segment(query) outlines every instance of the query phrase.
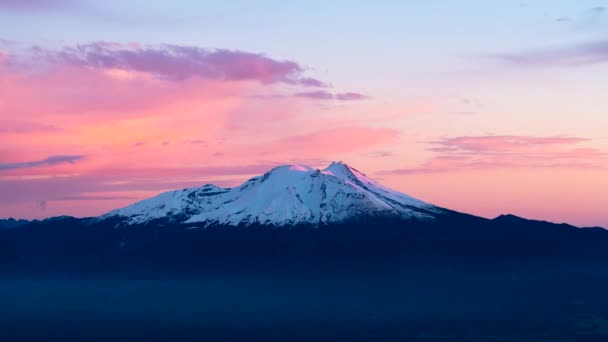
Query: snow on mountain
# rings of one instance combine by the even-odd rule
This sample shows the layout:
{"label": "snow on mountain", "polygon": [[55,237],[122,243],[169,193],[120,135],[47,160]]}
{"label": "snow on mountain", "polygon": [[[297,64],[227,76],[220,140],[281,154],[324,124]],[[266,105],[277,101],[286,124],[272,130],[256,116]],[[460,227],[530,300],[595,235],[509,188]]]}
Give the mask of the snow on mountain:
{"label": "snow on mountain", "polygon": [[175,222],[232,225],[244,225],[259,224],[280,226],[302,224],[311,224],[315,225],[338,222],[362,216],[376,216],[426,220],[433,219],[435,215],[441,213],[442,209],[388,188],[375,181],[353,168],[341,162],[334,162],[326,168],[321,170],[299,165],[288,165],[276,167],[262,176],[255,177],[235,188],[222,188],[212,185],[163,193],[157,196],[105,214],[99,219],[120,218],[127,224],[141,224],[160,219],[167,219]]}

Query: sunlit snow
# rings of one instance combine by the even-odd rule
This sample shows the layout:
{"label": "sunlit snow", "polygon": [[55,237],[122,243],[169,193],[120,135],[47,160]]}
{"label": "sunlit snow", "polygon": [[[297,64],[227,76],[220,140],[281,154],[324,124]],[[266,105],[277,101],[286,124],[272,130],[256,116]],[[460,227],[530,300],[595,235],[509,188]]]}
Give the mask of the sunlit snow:
{"label": "sunlit snow", "polygon": [[371,179],[355,169],[341,162],[335,162],[323,170],[300,165],[288,165],[276,167],[262,176],[255,177],[235,188],[222,188],[212,185],[163,193],[157,196],[105,214],[101,218],[119,217],[126,218],[127,224],[139,224],[158,219],[168,219],[183,223],[195,223],[233,225],[264,224],[268,225],[323,224],[333,222],[339,222],[364,215],[422,219],[433,219],[433,214],[442,210],[439,208],[386,187]]}

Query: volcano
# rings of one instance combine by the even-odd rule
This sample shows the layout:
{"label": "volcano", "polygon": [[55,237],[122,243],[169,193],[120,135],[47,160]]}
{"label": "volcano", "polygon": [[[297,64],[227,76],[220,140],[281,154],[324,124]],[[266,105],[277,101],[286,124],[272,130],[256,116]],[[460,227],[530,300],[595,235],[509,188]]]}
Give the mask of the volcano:
{"label": "volcano", "polygon": [[315,169],[308,166],[296,165],[287,165],[276,167],[264,174],[250,179],[239,186],[232,188],[223,188],[210,184],[199,187],[167,192],[124,208],[112,211],[100,217],[101,220],[110,219],[118,220],[127,225],[144,224],[161,220],[176,223],[201,223],[205,225],[227,225],[231,226],[248,225],[290,226],[304,224],[317,226],[343,222],[363,217],[372,218],[393,218],[407,220],[432,220],[446,213],[446,210],[391,189],[371,179],[356,169],[342,162],[334,162],[325,169]]}

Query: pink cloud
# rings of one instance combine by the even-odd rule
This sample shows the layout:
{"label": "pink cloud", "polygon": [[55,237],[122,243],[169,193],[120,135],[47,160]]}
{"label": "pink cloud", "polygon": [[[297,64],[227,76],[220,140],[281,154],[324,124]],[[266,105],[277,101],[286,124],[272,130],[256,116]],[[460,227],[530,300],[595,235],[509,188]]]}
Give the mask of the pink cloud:
{"label": "pink cloud", "polygon": [[[261,54],[227,50],[206,50],[192,47],[164,46],[157,48],[144,48],[136,44],[106,43],[84,44],[56,52],[37,49],[36,63],[33,68],[23,68],[29,57],[20,55],[11,58],[11,63],[0,64],[0,116],[20,119],[4,125],[3,131],[20,131],[34,118],[40,125],[53,126],[63,130],[63,120],[57,116],[75,114],[68,124],[82,117],[96,116],[103,118],[119,116],[123,119],[136,116],[147,116],[151,110],[160,111],[168,105],[174,108],[177,104],[189,103],[191,107],[212,103],[229,101],[254,103],[244,98],[259,93],[265,88],[275,87],[280,84],[307,86],[326,86],[323,82],[302,76],[303,68],[295,62],[274,60]],[[269,105],[264,105],[263,113],[278,112]],[[286,110],[293,105],[281,104]],[[286,115],[284,111],[275,115]],[[171,82],[178,78],[180,82]]]}
{"label": "pink cloud", "polygon": [[11,56],[8,52],[3,52],[5,51],[0,50],[0,64],[5,64],[10,60]]}
{"label": "pink cloud", "polygon": [[608,40],[602,40],[575,45],[553,48],[547,48],[521,52],[522,53],[506,53],[493,55],[492,58],[508,66],[523,68],[569,67],[574,66],[608,63]]}
{"label": "pink cloud", "polygon": [[438,147],[431,148],[432,151],[440,152],[459,153],[479,153],[486,152],[501,153],[516,152],[519,150],[528,150],[532,148],[545,146],[574,144],[586,141],[589,139],[574,137],[546,137],[524,136],[465,136],[461,137],[445,138],[431,142]]}
{"label": "pink cloud", "polygon": [[137,73],[116,72],[112,70],[101,71],[87,68],[65,67],[57,67],[44,72],[32,73],[24,73],[8,68],[0,69],[0,113],[4,117],[27,117],[39,119],[51,115],[74,114],[81,116],[97,113],[104,117],[119,115],[123,117],[136,115],[141,111],[158,108],[168,103],[174,103],[195,97],[199,101],[214,101],[240,95],[246,85],[233,83],[198,80],[190,80],[178,83],[158,81]]}
{"label": "pink cloud", "polygon": [[42,166],[50,166],[54,165],[67,163],[72,164],[85,157],[86,156],[80,155],[58,155],[54,156],[50,156],[46,158],[39,160],[20,162],[0,162],[0,171],[7,170],[28,168],[32,168]]}
{"label": "pink cloud", "polygon": [[0,0],[0,8],[6,8],[16,10],[44,10],[53,8],[62,7],[69,4],[70,0]]}
{"label": "pink cloud", "polygon": [[[161,144],[157,147],[142,151],[146,146],[135,147],[133,152],[123,152],[112,153],[109,160],[104,154],[92,155],[77,165],[67,164],[60,164],[58,159],[48,158],[49,162],[39,161],[11,164],[0,173],[0,185],[4,190],[0,197],[0,201],[17,201],[54,200],[70,196],[77,196],[84,192],[102,194],[113,191],[155,191],[191,186],[200,186],[207,179],[221,180],[227,176],[237,176],[240,180],[262,173],[275,166],[287,163],[302,163],[313,165],[325,164],[327,160],[318,160],[319,156],[331,157],[354,151],[363,150],[396,140],[398,133],[392,129],[351,127],[316,131],[306,134],[279,139],[261,145],[230,143],[226,148],[226,156],[213,156],[214,146],[201,148],[210,150],[208,157],[196,153],[200,144],[184,144],[176,148],[180,152],[173,155],[173,147]],[[271,162],[259,163],[260,158],[275,159]],[[252,150],[260,151],[256,154],[251,154]]]}
{"label": "pink cloud", "polygon": [[[147,167],[139,165],[133,165],[129,167],[101,167],[82,174],[69,174],[65,176],[39,177],[23,177],[27,175],[37,175],[31,170],[12,170],[12,175],[18,175],[22,177],[3,177],[7,173],[0,174],[0,186],[3,190],[0,194],[0,203],[35,202],[42,200],[47,201],[55,201],[82,195],[99,197],[117,191],[134,193],[139,191],[150,192],[151,195],[160,191],[187,187],[200,186],[212,180],[218,185],[222,185],[221,177],[232,176],[238,176],[239,181],[244,180],[250,176],[263,173],[280,163],[265,163],[260,164],[225,165],[188,167],[189,166],[173,167],[169,166]],[[48,170],[44,174],[54,174]],[[55,168],[55,173],[59,170]]]}
{"label": "pink cloud", "polygon": [[392,141],[398,138],[399,134],[397,130],[386,128],[345,127],[322,130],[306,134],[288,137],[277,141],[272,145],[287,154],[295,156],[329,156],[333,154],[338,154],[351,152],[379,145]]}
{"label": "pink cloud", "polygon": [[445,138],[430,142],[435,146],[428,149],[438,154],[418,167],[398,169],[382,172],[386,174],[405,174],[442,172],[477,169],[521,168],[592,168],[605,167],[608,160],[608,153],[594,148],[572,148],[571,145],[589,141],[589,139],[577,137],[546,137],[524,136],[467,136],[463,137]]}
{"label": "pink cloud", "polygon": [[161,79],[178,80],[183,80],[195,77],[211,80],[226,81],[257,81],[264,84],[279,83],[318,87],[326,86],[324,82],[308,77],[303,76],[304,68],[294,61],[272,59],[264,54],[222,49],[205,49],[191,46],[163,45],[156,47],[145,47],[138,44],[123,44],[111,42],[98,42],[65,47],[58,51],[38,49],[36,55],[38,61],[55,64],[80,67],[87,67],[101,69],[116,69],[149,73]]}
{"label": "pink cloud", "polygon": [[318,87],[322,88],[327,87],[331,87],[331,85],[329,84],[313,78],[307,77],[302,77],[300,78],[299,78],[297,83],[300,85],[310,87]]}
{"label": "pink cloud", "polygon": [[365,95],[359,93],[351,92],[347,92],[345,93],[339,93],[335,95],[335,99],[342,101],[356,101],[369,99],[369,97]]}
{"label": "pink cloud", "polygon": [[40,133],[43,132],[56,132],[60,130],[59,128],[51,124],[45,124],[28,121],[10,120],[0,120],[0,134],[5,133],[27,133],[36,132]]}
{"label": "pink cloud", "polygon": [[317,100],[327,100],[350,101],[357,101],[369,99],[369,97],[365,95],[358,93],[353,92],[339,93],[334,94],[327,91],[319,90],[320,91],[300,92],[294,94],[295,97],[305,98]]}
{"label": "pink cloud", "polygon": [[300,92],[293,95],[296,97],[307,98],[311,99],[320,100],[329,100],[334,99],[334,95],[332,93],[325,91],[314,91],[310,92]]}

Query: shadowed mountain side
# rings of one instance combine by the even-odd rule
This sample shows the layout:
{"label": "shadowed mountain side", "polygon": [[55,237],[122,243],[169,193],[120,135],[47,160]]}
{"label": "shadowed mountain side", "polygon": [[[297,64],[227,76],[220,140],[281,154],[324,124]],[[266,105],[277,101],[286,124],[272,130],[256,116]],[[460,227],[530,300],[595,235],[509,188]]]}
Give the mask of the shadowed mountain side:
{"label": "shadowed mountain side", "polygon": [[6,219],[0,219],[0,229],[5,229],[16,228],[30,223],[31,221],[21,219],[17,220],[13,218],[10,218]]}
{"label": "shadowed mountain side", "polygon": [[171,224],[163,221],[153,222],[144,225],[115,228],[116,222],[87,219],[62,218],[33,223],[17,229],[5,230],[0,233],[3,263],[44,272],[64,271],[77,272],[133,271],[201,272],[214,270],[255,271],[277,269],[288,271],[372,268],[398,269],[404,267],[475,268],[529,266],[537,264],[547,267],[571,264],[594,264],[608,261],[608,231],[601,229],[582,229],[571,226],[519,219],[514,222],[510,219],[500,218],[489,220],[453,212],[448,212],[434,221],[420,221],[363,217],[347,222],[318,227],[305,225],[289,227],[272,227],[259,225],[240,227],[215,225],[205,228],[192,224]]}

